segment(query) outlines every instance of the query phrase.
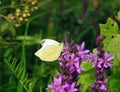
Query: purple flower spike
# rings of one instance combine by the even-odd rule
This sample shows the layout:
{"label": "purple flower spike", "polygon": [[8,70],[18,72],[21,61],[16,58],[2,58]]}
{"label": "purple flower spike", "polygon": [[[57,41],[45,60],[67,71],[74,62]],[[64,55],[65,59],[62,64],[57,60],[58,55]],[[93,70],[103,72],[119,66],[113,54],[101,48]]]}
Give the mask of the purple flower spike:
{"label": "purple flower spike", "polygon": [[89,50],[84,50],[85,45],[84,41],[80,46],[78,45],[73,45],[73,40],[72,40],[68,38],[66,38],[66,45],[63,49],[63,53],[61,55],[59,59],[60,61],[59,63],[60,67],[60,71],[59,76],[54,78],[54,83],[49,85],[48,84],[48,88],[51,88],[52,90],[52,92],[80,92],[80,85],[82,84],[78,84],[77,86],[77,80],[78,82],[79,76],[78,76],[81,72],[85,71],[84,70],[80,65],[82,62],[89,59],[88,56],[89,58]]}
{"label": "purple flower spike", "polygon": [[96,43],[97,41],[98,48],[97,46],[97,50],[95,54],[90,53],[92,54],[90,54],[92,62],[94,62],[94,66],[96,70],[95,71],[96,79],[94,83],[90,88],[91,92],[110,92],[110,91],[106,85],[106,84],[108,81],[107,74],[105,73],[105,69],[110,68],[112,68],[112,64],[110,63],[114,58],[114,56],[112,56],[108,53],[103,50],[103,46],[102,41],[104,38],[104,36],[100,37],[98,37]]}
{"label": "purple flower spike", "polygon": [[91,54],[91,59],[94,63],[94,67],[96,68],[96,75],[95,73],[96,77],[96,80],[93,85],[92,85],[90,89],[91,91],[92,92],[100,92],[98,91],[103,92],[109,92],[109,90],[106,85],[107,81],[108,83],[107,74],[105,74],[104,70],[108,68],[111,68],[112,66],[113,65],[109,62],[115,58],[109,54],[110,53],[104,52],[102,56],[104,57],[100,57],[98,56],[98,52],[95,54]]}

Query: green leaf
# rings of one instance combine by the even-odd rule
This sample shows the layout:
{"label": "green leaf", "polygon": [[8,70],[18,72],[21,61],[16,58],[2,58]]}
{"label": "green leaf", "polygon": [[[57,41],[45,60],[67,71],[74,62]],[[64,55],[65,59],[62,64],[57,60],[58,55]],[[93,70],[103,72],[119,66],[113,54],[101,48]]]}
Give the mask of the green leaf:
{"label": "green leaf", "polygon": [[13,24],[10,22],[9,23],[9,24],[8,28],[14,38],[16,35],[16,31]]}
{"label": "green leaf", "polygon": [[120,9],[116,17],[120,22]]}
{"label": "green leaf", "polygon": [[27,92],[33,92],[33,87],[34,89],[35,84],[37,81],[37,79],[36,78],[32,79],[28,79],[28,74],[24,71],[27,69],[24,69],[22,62],[20,62],[18,63],[15,57],[13,60],[10,56],[9,59],[5,59],[5,61],[4,59],[5,63],[11,71],[12,73],[13,71],[13,73],[20,83],[25,89]]}
{"label": "green leaf", "polygon": [[90,61],[86,62],[82,62],[81,66],[85,69],[85,72],[81,73],[79,77],[80,77],[78,83],[78,84],[82,84],[81,88],[81,92],[88,92],[89,88],[93,83],[95,79],[94,74],[94,70],[92,66],[92,62],[88,62]]}
{"label": "green leaf", "polygon": [[[119,64],[120,66],[120,35],[119,34],[117,35],[111,35],[107,36],[105,40],[103,41],[104,45],[104,49],[110,53],[115,57],[113,63],[116,68]],[[115,71],[114,70],[114,72],[115,72]]]}
{"label": "green leaf", "polygon": [[116,22],[111,18],[108,18],[107,22],[105,23],[107,24],[99,24],[100,28],[100,34],[103,35],[107,35],[118,34],[118,26]]}
{"label": "green leaf", "polygon": [[112,73],[110,77],[109,82],[111,92],[119,92],[120,88],[118,84],[120,83],[120,77],[119,79],[120,75],[120,35],[119,34],[117,35],[113,35],[115,36],[111,35],[107,36],[107,38],[103,41],[104,45],[104,49],[110,53],[114,56],[114,61],[110,62],[113,64],[112,70],[111,68]]}
{"label": "green leaf", "polygon": [[[119,79],[120,73],[120,34],[118,34],[118,27],[117,23],[112,19],[110,18],[108,19],[106,24],[100,24],[100,31],[101,35],[106,35],[106,39],[104,40],[103,41],[104,46],[104,50],[108,52],[112,55],[114,56],[114,60],[111,62],[113,65],[112,69],[110,70],[112,71],[110,77],[109,75],[109,79],[108,84],[111,91],[112,92],[119,92],[120,88],[118,84],[120,83],[120,77]],[[119,14],[118,15],[119,17]]]}
{"label": "green leaf", "polygon": [[[10,21],[5,21],[1,23],[3,24],[0,25],[0,36],[2,36],[9,32],[10,30],[12,37],[15,37],[16,35],[16,31],[12,22]],[[8,30],[9,30],[9,31],[8,32]]]}
{"label": "green leaf", "polygon": [[119,92],[120,90],[120,84],[119,86],[120,80],[120,73],[119,70],[117,75],[114,75],[109,78],[109,83],[111,92]]}
{"label": "green leaf", "polygon": [[31,45],[36,44],[40,44],[41,37],[42,33],[39,34],[34,36],[28,36],[30,35],[25,36],[21,35],[22,36],[18,36],[17,35],[16,40],[20,40],[21,41],[25,40],[25,45]]}
{"label": "green leaf", "polygon": [[81,68],[82,66],[85,70],[86,71],[87,71],[93,68],[93,66],[92,68],[93,62],[87,61],[81,63]]}

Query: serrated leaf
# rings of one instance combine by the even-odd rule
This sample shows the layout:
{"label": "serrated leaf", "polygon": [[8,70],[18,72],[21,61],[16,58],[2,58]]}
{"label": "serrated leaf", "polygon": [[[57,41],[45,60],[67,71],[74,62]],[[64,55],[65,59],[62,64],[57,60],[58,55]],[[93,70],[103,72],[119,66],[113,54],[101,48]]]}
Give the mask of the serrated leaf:
{"label": "serrated leaf", "polygon": [[100,28],[100,35],[109,35],[118,34],[118,26],[116,22],[111,18],[107,18],[109,19],[107,20],[106,24],[99,24]]}
{"label": "serrated leaf", "polygon": [[[36,81],[35,82],[33,78],[33,80],[29,79],[28,80],[28,75],[25,71],[24,67],[21,65],[23,65],[22,62],[19,62],[17,65],[16,62],[18,60],[14,59],[11,60],[11,56],[9,59],[5,59],[5,63],[7,64],[9,69],[14,73],[15,77],[19,80],[20,84],[24,87],[27,92],[32,92],[33,89]],[[31,85],[31,88],[29,88],[30,83],[31,84],[34,83],[34,85]]]}
{"label": "serrated leaf", "polygon": [[17,70],[17,75],[20,80],[21,78],[22,73],[24,69],[24,68],[20,67],[19,73]]}
{"label": "serrated leaf", "polygon": [[120,83],[120,77],[119,79],[120,74],[119,70],[120,72],[120,35],[118,33],[118,26],[117,24],[113,19],[109,18],[106,24],[100,24],[101,35],[106,35],[106,38],[103,42],[104,46],[104,50],[108,52],[112,55],[114,56],[114,60],[111,62],[113,65],[112,69],[111,70],[112,72],[109,78],[109,82],[108,80],[110,90],[112,91],[110,92],[119,92],[120,88],[118,84]]}
{"label": "serrated leaf", "polygon": [[15,72],[19,71],[17,70],[20,69],[20,65],[21,67],[20,62],[16,67]]}
{"label": "serrated leaf", "polygon": [[15,58],[11,64],[11,67],[12,65],[14,69],[15,68],[17,60]]}
{"label": "serrated leaf", "polygon": [[24,84],[25,80],[26,82],[28,78],[28,74],[27,74],[23,76],[22,77],[21,79]]}
{"label": "serrated leaf", "polygon": [[29,75],[25,72],[25,69],[23,69],[21,77],[21,80],[25,80],[23,79],[25,78]]}

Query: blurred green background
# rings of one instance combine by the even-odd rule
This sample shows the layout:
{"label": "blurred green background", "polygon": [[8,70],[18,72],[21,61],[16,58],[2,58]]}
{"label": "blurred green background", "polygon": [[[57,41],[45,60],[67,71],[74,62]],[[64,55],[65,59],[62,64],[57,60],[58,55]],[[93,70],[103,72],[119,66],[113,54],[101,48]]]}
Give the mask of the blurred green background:
{"label": "blurred green background", "polygon": [[[117,21],[115,17],[115,16],[120,9],[120,0],[0,0],[0,55],[0,92],[26,92],[22,84],[20,75],[27,76],[26,71],[28,75],[27,79],[34,79],[33,92],[45,92],[45,89],[51,80],[51,77],[55,75],[56,71],[59,70],[58,61],[50,63],[41,61],[39,58],[35,57],[34,53],[41,47],[40,42],[41,39],[48,38],[54,39],[60,42],[64,42],[64,33],[69,32],[71,37],[75,42],[75,43],[80,44],[84,40],[86,44],[86,48],[91,50],[96,47],[95,46],[95,39],[99,34],[99,23],[105,23],[108,17],[110,17],[116,20],[118,24],[120,25],[120,21]],[[23,69],[23,71],[21,67],[18,70],[14,67],[18,65],[19,65],[20,62]],[[15,66],[9,64],[15,61]],[[17,76],[18,72],[22,71],[21,72],[19,76]],[[28,92],[32,92],[33,91],[28,91]]]}

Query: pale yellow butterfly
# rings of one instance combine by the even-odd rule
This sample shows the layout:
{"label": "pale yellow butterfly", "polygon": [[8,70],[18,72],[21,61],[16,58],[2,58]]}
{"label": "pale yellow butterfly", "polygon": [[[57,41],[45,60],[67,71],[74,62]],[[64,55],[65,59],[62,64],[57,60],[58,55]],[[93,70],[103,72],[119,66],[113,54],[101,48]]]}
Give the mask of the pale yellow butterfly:
{"label": "pale yellow butterfly", "polygon": [[40,41],[40,42],[42,46],[43,47],[36,52],[35,51],[35,55],[41,59],[41,60],[51,62],[57,60],[59,57],[63,48],[63,45],[65,44],[61,43],[60,43],[54,40],[50,39],[44,39]]}

